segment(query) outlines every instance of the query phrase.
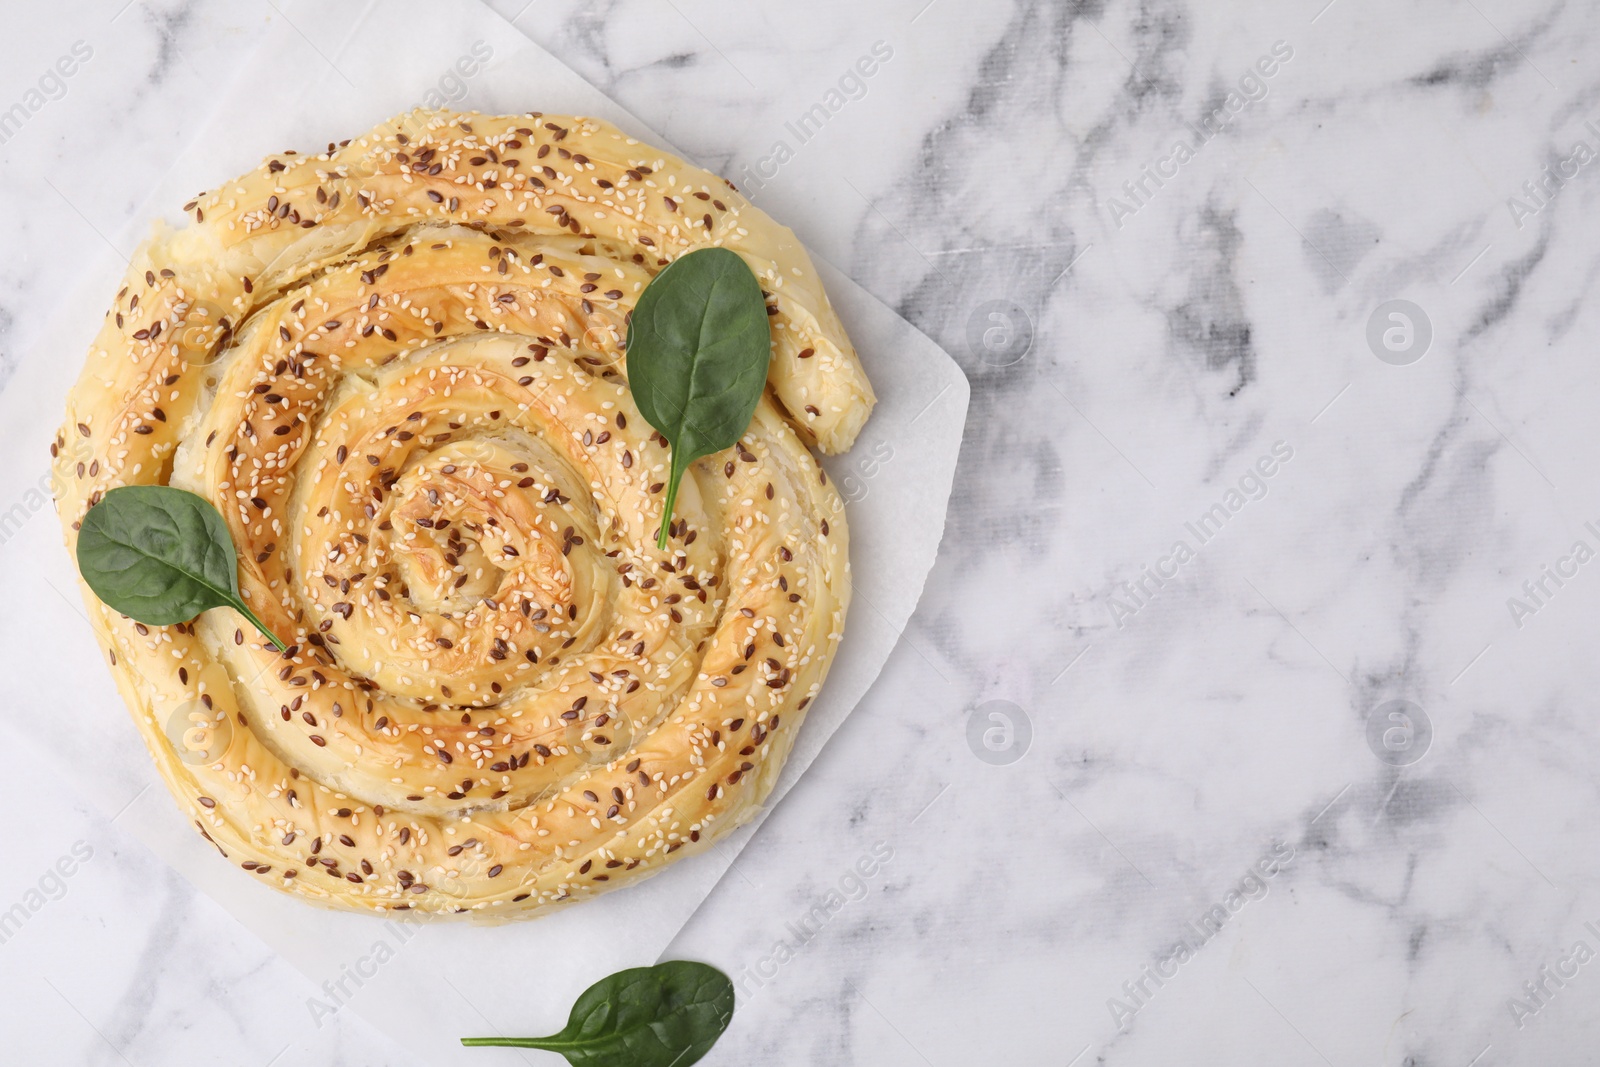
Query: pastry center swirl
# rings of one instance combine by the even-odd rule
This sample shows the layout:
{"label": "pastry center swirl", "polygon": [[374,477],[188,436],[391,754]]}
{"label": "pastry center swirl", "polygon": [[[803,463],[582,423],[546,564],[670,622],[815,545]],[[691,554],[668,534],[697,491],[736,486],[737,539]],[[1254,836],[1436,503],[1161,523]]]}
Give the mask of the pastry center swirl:
{"label": "pastry center swirl", "polygon": [[[290,532],[290,552],[302,576],[306,611],[338,665],[393,695],[475,709],[495,705],[564,659],[578,660],[615,629],[610,603],[618,575],[597,546],[606,502],[590,492],[599,470],[545,444],[547,439],[635,439],[620,428],[599,431],[567,424],[536,407],[537,393],[550,385],[541,376],[524,388],[484,368],[527,347],[511,339],[459,342],[422,355],[381,390],[347,389],[318,424],[320,440],[300,461],[312,473],[292,505],[297,513],[346,518]],[[449,397],[428,387],[440,380],[454,383]]]}
{"label": "pastry center swirl", "polygon": [[[178,473],[202,471],[199,490],[218,502],[241,550],[245,594],[280,631],[305,636],[281,658],[256,639],[217,641],[237,676],[261,676],[266,691],[253,709],[272,747],[314,780],[398,810],[434,810],[441,800],[510,808],[549,794],[654,725],[655,711],[682,699],[722,609],[723,537],[716,502],[690,482],[668,553],[652,545],[668,452],[631,402],[612,322],[575,322],[566,297],[503,284],[466,292],[469,323],[500,313],[499,330],[458,335],[380,314],[416,301],[402,278],[425,254],[396,270],[394,287],[377,288],[360,264],[279,300],[297,308],[299,330],[252,323],[240,353],[222,365],[212,405],[199,425],[210,447],[189,440],[179,454]],[[329,303],[348,275],[358,278],[364,313],[304,325],[307,302]],[[361,759],[328,771],[326,727],[360,749]],[[738,462],[723,468],[727,491],[747,493],[754,468]],[[516,257],[479,234],[457,233],[449,243],[453,256],[474,243]],[[230,429],[237,442],[219,451],[214,433]],[[406,768],[402,781],[381,773],[384,766]],[[337,356],[347,333],[358,342]]]}

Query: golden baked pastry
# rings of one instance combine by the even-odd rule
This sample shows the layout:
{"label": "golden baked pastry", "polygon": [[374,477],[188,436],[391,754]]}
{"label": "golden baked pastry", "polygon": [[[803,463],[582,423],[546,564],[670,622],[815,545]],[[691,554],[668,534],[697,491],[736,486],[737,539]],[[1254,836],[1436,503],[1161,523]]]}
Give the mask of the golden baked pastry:
{"label": "golden baked pastry", "polygon": [[[771,789],[839,642],[850,593],[844,507],[806,446],[847,450],[874,404],[870,386],[802,245],[721,179],[591,118],[416,111],[314,157],[285,152],[187,205],[191,224],[158,231],[139,249],[73,391],[54,453],[68,548],[87,509],[113,486],[169,483],[205,497],[221,511],[237,548],[244,601],[291,646],[280,654],[233,609],[210,609],[189,624],[146,627],[84,596],[123,696],[172,794],[218,851],[259,880],[319,903],[353,909],[521,917],[639,879],[749,819]],[[655,548],[669,449],[634,408],[622,355],[628,314],[651,276],[679,255],[712,244],[740,253],[767,293],[773,345],[767,393],[739,446],[696,463],[683,483],[666,552]]]}

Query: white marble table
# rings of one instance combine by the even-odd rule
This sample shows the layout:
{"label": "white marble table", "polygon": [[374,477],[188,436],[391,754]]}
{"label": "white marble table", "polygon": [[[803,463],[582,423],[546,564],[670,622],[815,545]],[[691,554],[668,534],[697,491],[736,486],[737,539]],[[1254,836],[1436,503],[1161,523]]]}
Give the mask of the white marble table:
{"label": "white marble table", "polygon": [[[1600,17],[1590,4],[1447,2],[991,4],[495,0],[502,16],[773,212],[826,195],[833,224],[801,235],[950,351],[972,379],[972,404],[946,539],[923,602],[878,684],[673,945],[672,954],[716,961],[740,983],[740,1009],[712,1064],[1558,1064],[1594,1062],[1600,1042],[1600,732],[1594,626],[1600,611],[1600,494],[1595,491],[1600,173]],[[27,913],[0,945],[4,1061],[141,1065],[409,1065],[404,1034],[380,1034],[350,1010],[318,1018],[312,984],[54,776],[16,760],[0,788],[9,816],[0,905]],[[122,229],[274,8],[263,2],[63,0],[11,10],[0,43],[0,184],[12,223],[0,274],[0,387],[27,358],[85,256]],[[0,715],[0,740],[71,710],[15,692]]]}

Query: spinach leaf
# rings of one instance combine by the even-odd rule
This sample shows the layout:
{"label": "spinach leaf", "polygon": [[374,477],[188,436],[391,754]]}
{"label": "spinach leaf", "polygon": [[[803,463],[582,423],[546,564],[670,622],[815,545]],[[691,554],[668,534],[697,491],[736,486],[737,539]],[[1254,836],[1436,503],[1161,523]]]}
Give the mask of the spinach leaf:
{"label": "spinach leaf", "polygon": [[243,602],[238,590],[235,550],[223,518],[206,499],[175,487],[146,485],[115,487],[88,511],[81,524],[76,556],[80,573],[95,595],[111,609],[148,625],[170,625],[189,621],[208,608],[228,606],[239,612],[281,651],[285,646]]}
{"label": "spinach leaf", "polygon": [[711,246],[693,251],[669,263],[645,288],[631,316],[626,351],[629,384],[641,414],[671,445],[671,467],[657,547],[665,548],[678,489],[684,473],[692,462],[735,445],[748,427],[765,386],[771,342],[765,298],[753,272],[735,252]]}
{"label": "spinach leaf", "polygon": [[702,1058],[716,1042],[731,1021],[735,997],[731,980],[717,968],[691,961],[669,961],[650,967],[621,970],[595,983],[582,994],[572,1008],[566,1028],[545,1038],[463,1038],[466,1046],[503,1046],[543,1049],[562,1053],[573,1067],[688,1067]]}

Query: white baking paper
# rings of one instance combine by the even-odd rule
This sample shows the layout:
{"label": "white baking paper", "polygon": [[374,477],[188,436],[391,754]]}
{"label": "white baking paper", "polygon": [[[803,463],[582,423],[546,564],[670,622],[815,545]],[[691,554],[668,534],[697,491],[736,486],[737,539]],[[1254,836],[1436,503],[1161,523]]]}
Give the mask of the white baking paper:
{"label": "white baking paper", "polygon": [[[611,970],[654,962],[728,868],[759,822],[641,884],[535,921],[497,926],[403,923],[318,909],[270,889],[224,860],[192,831],[157,779],[93,641],[49,497],[46,452],[63,404],[123,267],[109,250],[0,396],[0,449],[15,459],[0,475],[0,582],[17,600],[0,618],[0,655],[13,688],[0,727],[59,767],[65,777],[311,978],[322,992],[306,1004],[312,1017],[357,1011],[430,1064],[483,1063],[483,1054],[461,1049],[460,1036],[558,1029],[575,994]],[[319,150],[413,106],[440,103],[493,113],[534,110],[601,116],[645,141],[672,147],[487,8],[469,0],[391,0],[381,5],[281,4],[255,50],[139,217],[172,216],[191,195],[254,167],[271,150]],[[825,461],[848,503],[855,598],[837,661],[807,718],[767,810],[792,786],[876,678],[918,600],[941,536],[967,406],[968,386],[957,365],[926,338],[838,271],[819,262],[829,293],[864,361],[881,401],[852,453]],[[784,218],[806,240],[808,219]]]}

